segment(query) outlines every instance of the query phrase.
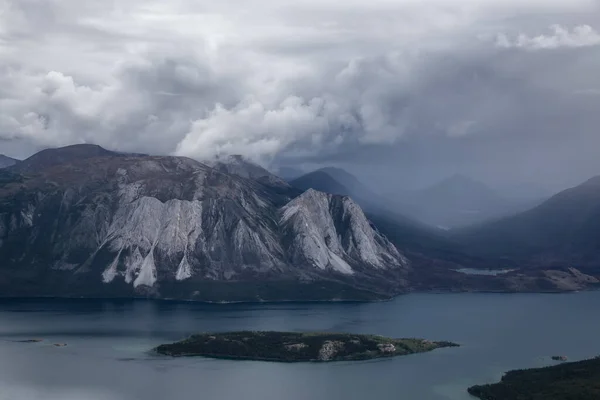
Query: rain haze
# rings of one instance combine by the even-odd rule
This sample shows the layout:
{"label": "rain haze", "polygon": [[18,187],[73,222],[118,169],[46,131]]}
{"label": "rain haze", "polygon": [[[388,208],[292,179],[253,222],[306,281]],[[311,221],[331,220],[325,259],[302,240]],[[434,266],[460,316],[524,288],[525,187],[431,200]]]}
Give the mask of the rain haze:
{"label": "rain haze", "polygon": [[422,187],[456,173],[467,175],[502,191],[523,190],[545,196],[599,174],[600,120],[600,2],[593,0],[475,0],[273,1],[268,0],[215,2],[182,0],[170,2],[145,1],[1,0],[0,9],[0,153],[22,159],[41,149],[77,143],[94,143],[113,150],[179,155],[205,160],[218,155],[241,154],[276,171],[283,166],[305,171],[332,165],[343,167],[379,190]]}

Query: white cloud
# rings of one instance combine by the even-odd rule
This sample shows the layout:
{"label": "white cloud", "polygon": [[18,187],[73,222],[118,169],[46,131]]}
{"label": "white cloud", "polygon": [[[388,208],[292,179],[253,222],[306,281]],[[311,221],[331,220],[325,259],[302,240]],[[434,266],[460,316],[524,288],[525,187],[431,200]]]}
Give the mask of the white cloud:
{"label": "white cloud", "polygon": [[513,41],[504,34],[498,35],[496,43],[499,47],[508,48],[519,48],[531,50],[556,49],[559,48],[574,48],[594,46],[600,45],[600,33],[588,25],[580,25],[575,27],[571,30],[560,25],[554,25],[550,28],[553,34],[545,35],[540,35],[531,37],[524,34],[519,34]]}
{"label": "white cloud", "polygon": [[[260,161],[288,151],[309,153],[349,145],[387,145],[407,136],[425,133],[441,120],[449,136],[472,131],[499,109],[498,97],[479,93],[497,76],[473,73],[478,82],[467,79],[471,62],[482,63],[495,56],[476,39],[480,34],[489,34],[490,26],[523,31],[533,13],[552,12],[553,17],[564,15],[569,21],[584,12],[599,15],[595,0],[383,0],[363,1],[310,0],[301,2],[264,0],[223,2],[182,0],[171,2],[132,0],[109,2],[102,0],[0,0],[0,139],[25,141],[36,147],[92,142],[121,150],[181,154],[201,158],[222,153],[241,153]],[[570,31],[558,27],[551,36],[500,38],[498,44],[505,47],[546,48],[577,45],[592,46],[599,34],[585,25]],[[456,121],[478,120],[478,124],[457,125]],[[512,94],[506,94],[504,102],[510,103]],[[462,82],[454,86],[449,77]]]}
{"label": "white cloud", "polygon": [[350,115],[346,114],[334,104],[321,98],[314,98],[308,101],[296,96],[290,96],[274,107],[269,108],[255,98],[249,98],[229,110],[218,104],[206,117],[193,122],[190,130],[177,147],[176,154],[204,158],[209,158],[215,155],[232,154],[246,154],[258,161],[263,156],[276,154],[291,144],[306,140],[312,145],[324,145],[325,136],[333,129],[343,129],[346,124],[356,124]]}

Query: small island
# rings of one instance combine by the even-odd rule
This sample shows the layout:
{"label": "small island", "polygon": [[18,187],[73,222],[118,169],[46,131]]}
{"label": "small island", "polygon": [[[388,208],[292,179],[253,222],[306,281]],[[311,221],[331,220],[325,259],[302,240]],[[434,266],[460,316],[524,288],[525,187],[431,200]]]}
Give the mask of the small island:
{"label": "small island", "polygon": [[392,339],[381,336],[340,333],[309,333],[240,331],[242,332],[211,333],[197,334],[176,343],[160,345],[154,350],[160,354],[171,356],[198,356],[218,358],[282,362],[318,362],[360,360],[398,356],[430,351],[441,347],[455,347],[459,345],[449,342],[437,342],[420,339]]}
{"label": "small island", "polygon": [[500,383],[474,386],[467,389],[470,394],[484,400],[551,400],[595,400],[600,399],[600,358],[596,358],[577,362],[564,363],[550,367],[511,371],[505,374]]}

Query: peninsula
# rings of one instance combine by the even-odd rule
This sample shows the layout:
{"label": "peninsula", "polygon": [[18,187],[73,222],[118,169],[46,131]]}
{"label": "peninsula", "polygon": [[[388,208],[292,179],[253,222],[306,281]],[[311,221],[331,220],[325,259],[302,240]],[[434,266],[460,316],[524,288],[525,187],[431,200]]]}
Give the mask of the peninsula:
{"label": "peninsula", "polygon": [[519,399],[536,400],[569,400],[573,399],[582,400],[593,400],[600,399],[600,358],[596,358],[577,362],[563,363],[550,367],[511,371],[505,374],[500,383],[474,386],[467,389],[470,394],[484,400],[515,400]]}
{"label": "peninsula", "polygon": [[315,362],[361,360],[405,355],[430,351],[441,347],[454,347],[459,345],[449,342],[437,342],[420,339],[395,339],[374,335],[366,335],[343,333],[312,333],[242,331],[238,332],[214,333],[197,334],[176,343],[159,345],[155,350],[160,354],[171,356],[199,356],[217,358],[282,362]]}

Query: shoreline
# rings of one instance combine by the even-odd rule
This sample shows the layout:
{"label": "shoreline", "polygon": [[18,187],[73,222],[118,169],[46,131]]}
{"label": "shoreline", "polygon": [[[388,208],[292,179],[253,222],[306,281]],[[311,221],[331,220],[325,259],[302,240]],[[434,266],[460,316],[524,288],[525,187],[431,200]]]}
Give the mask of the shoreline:
{"label": "shoreline", "polygon": [[174,303],[191,303],[209,305],[241,305],[245,304],[250,305],[273,304],[332,304],[336,303],[353,304],[386,303],[405,296],[422,294],[441,295],[478,294],[512,295],[527,294],[552,295],[571,294],[600,291],[600,287],[589,288],[576,290],[556,290],[534,291],[504,291],[482,290],[418,290],[405,292],[389,298],[368,300],[358,299],[332,299],[314,300],[292,299],[268,300],[215,301],[154,297],[148,296],[117,296],[119,297],[77,296],[4,296],[0,295],[0,301],[55,300],[107,301],[150,301]]}

